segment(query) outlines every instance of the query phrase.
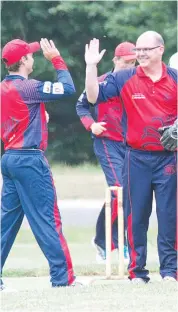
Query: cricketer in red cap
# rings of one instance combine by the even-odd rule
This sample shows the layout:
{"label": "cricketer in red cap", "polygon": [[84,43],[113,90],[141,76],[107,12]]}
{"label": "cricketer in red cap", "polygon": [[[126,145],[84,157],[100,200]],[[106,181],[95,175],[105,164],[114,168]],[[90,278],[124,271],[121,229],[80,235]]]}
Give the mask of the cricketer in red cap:
{"label": "cricketer in red cap", "polygon": [[10,66],[19,61],[24,56],[25,56],[30,53],[34,53],[40,50],[40,44],[37,42],[30,43],[26,43],[25,41],[18,39],[14,39],[6,44],[2,50],[2,58],[6,66]]}
{"label": "cricketer in red cap", "polygon": [[[76,110],[79,117],[86,130],[91,131],[92,135],[94,151],[106,178],[108,185],[122,185],[122,171],[125,154],[124,131],[123,124],[125,116],[122,106],[122,102],[118,103],[119,102],[118,98],[113,98],[108,105],[107,101],[103,101],[100,105],[94,105],[94,113],[90,109],[90,103],[87,101],[85,91],[84,91],[79,98],[76,106]],[[98,80],[101,84],[108,79],[109,75],[113,72],[118,72],[118,71],[135,67],[136,56],[132,49],[136,49],[133,43],[127,42],[123,42],[116,47],[113,60],[114,65],[112,70],[99,77]],[[106,259],[105,240],[105,205],[103,205],[96,222],[96,232],[92,244],[96,250],[96,259],[97,263],[104,263]],[[116,197],[112,196],[111,202],[112,208],[116,213],[113,213],[111,223],[112,228],[111,247],[112,251],[118,248],[117,231],[116,223],[117,221],[117,202]],[[126,232],[124,229],[124,245],[123,252],[125,261],[128,261],[128,252],[126,236]]]}
{"label": "cricketer in red cap", "polygon": [[135,47],[135,45],[133,43],[129,42],[124,42],[120,44],[116,47],[115,52],[115,56],[119,57],[123,57],[126,60],[134,60],[136,59],[136,55],[134,51]]}
{"label": "cricketer in red cap", "polygon": [[135,66],[136,59],[136,55],[134,51],[135,47],[135,46],[133,43],[129,42],[121,42],[115,49],[115,51],[113,60],[114,66],[114,70],[115,72],[122,69],[126,69],[131,67],[132,65]]}
{"label": "cricketer in red cap", "polygon": [[[1,128],[0,137],[4,145],[5,152],[2,158],[1,164],[7,171],[2,170],[3,188],[1,196],[1,256],[0,269],[2,273],[7,258],[25,214],[27,218],[40,247],[48,261],[50,269],[51,281],[53,287],[67,286],[75,286],[75,279],[69,250],[65,239],[62,232],[62,227],[52,175],[44,154],[48,143],[48,134],[47,121],[44,104],[55,101],[59,104],[61,98],[71,95],[75,93],[75,89],[72,78],[65,63],[53,41],[46,38],[41,38],[40,43],[35,42],[29,44],[19,39],[13,40],[6,44],[2,52],[2,57],[6,65],[8,73],[1,83],[1,99],[0,103],[1,117]],[[45,58],[50,61],[56,73],[56,78],[55,82],[30,79],[27,77],[33,72],[33,53],[39,50],[40,46]],[[2,279],[0,285],[0,290],[4,289]]]}

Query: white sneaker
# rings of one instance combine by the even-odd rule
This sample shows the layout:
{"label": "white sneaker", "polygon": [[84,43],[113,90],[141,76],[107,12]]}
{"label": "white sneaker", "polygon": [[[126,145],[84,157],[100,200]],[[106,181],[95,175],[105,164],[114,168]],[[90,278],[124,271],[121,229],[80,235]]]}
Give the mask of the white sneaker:
{"label": "white sneaker", "polygon": [[0,291],[3,291],[5,288],[4,284],[1,284],[0,287]]}
{"label": "white sneaker", "polygon": [[84,286],[83,283],[75,279],[74,282],[69,285],[70,286],[75,287],[79,287]]}
{"label": "white sneaker", "polygon": [[134,284],[145,284],[147,283],[143,280],[145,279],[139,278],[133,278],[132,280],[131,278],[131,282]]}
{"label": "white sneaker", "polygon": [[100,246],[95,243],[94,238],[93,236],[91,243],[92,245],[95,249],[97,253],[96,254],[96,262],[99,264],[105,264],[106,262],[106,254],[105,250],[100,247]]}
{"label": "white sneaker", "polygon": [[163,279],[163,281],[168,281],[177,282],[175,278],[171,276],[165,276]]}
{"label": "white sneaker", "polygon": [[6,287],[3,285],[0,286],[0,291],[3,291],[3,293],[6,292],[7,293],[9,293],[16,292],[14,293],[19,292],[17,290],[12,288]]}
{"label": "white sneaker", "polygon": [[77,287],[82,287],[84,285],[82,283],[78,282],[74,282],[68,286]]}

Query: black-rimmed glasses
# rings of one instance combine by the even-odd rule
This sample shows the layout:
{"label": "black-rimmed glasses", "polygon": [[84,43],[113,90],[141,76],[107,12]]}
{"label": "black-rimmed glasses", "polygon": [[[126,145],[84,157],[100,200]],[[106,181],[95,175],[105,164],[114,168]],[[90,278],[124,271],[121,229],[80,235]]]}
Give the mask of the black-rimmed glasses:
{"label": "black-rimmed glasses", "polygon": [[133,51],[136,52],[142,52],[140,51],[144,52],[148,52],[161,46],[155,46],[157,47],[143,48],[134,48]]}

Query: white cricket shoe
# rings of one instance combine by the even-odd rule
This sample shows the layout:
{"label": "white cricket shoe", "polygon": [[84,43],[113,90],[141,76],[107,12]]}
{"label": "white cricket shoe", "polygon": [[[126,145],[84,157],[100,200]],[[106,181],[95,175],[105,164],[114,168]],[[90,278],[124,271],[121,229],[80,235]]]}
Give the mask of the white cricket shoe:
{"label": "white cricket shoe", "polygon": [[105,250],[100,247],[100,246],[95,243],[94,238],[93,236],[91,243],[94,248],[95,248],[96,252],[96,262],[99,264],[105,264],[106,262],[106,254]]}
{"label": "white cricket shoe", "polygon": [[85,285],[77,279],[75,279],[73,283],[68,286],[76,287],[80,287]]}
{"label": "white cricket shoe", "polygon": [[132,284],[145,284],[147,283],[143,280],[145,279],[139,278],[135,278],[131,279]]}
{"label": "white cricket shoe", "polygon": [[14,293],[18,292],[17,289],[9,288],[11,287],[6,287],[3,285],[0,286],[0,291],[2,291],[4,293],[9,293],[16,292]]}
{"label": "white cricket shoe", "polygon": [[124,261],[125,265],[128,265],[130,261],[130,259],[128,251],[128,248],[125,244],[124,247]]}
{"label": "white cricket shoe", "polygon": [[171,276],[165,276],[163,279],[163,281],[166,281],[177,282],[175,278]]}

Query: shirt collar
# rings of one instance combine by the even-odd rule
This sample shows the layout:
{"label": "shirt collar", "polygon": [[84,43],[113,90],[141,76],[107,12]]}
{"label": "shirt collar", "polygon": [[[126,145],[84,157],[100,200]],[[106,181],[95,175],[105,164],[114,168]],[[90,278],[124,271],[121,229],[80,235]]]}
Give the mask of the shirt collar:
{"label": "shirt collar", "polygon": [[[141,66],[139,65],[136,70],[138,76],[145,78],[149,78],[144,72]],[[162,75],[160,79],[158,80],[160,80],[166,77],[167,75],[167,68],[166,64],[162,62],[162,69],[163,69],[162,71]]]}
{"label": "shirt collar", "polygon": [[6,75],[4,80],[13,80],[17,79],[24,80],[25,78],[23,76],[19,75]]}

